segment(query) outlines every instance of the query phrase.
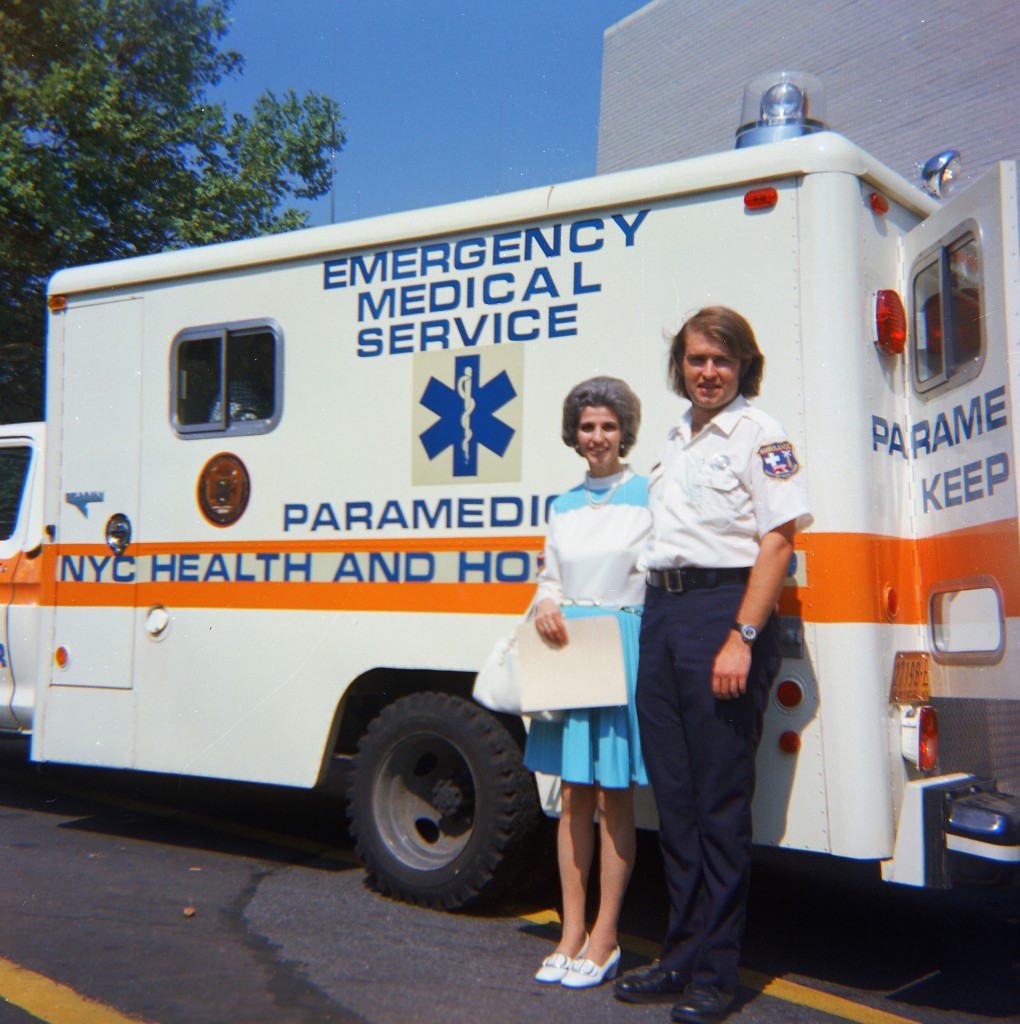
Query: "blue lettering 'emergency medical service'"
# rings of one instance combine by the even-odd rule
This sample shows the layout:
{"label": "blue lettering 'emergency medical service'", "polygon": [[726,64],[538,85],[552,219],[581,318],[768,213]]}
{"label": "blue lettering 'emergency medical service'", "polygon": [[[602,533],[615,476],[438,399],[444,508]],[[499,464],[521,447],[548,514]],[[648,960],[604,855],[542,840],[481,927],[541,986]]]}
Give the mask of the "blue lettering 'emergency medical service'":
{"label": "blue lettering 'emergency medical service'", "polygon": [[577,336],[581,302],[603,291],[592,261],[604,254],[635,249],[637,236],[650,211],[645,209],[484,235],[350,255],[326,260],[323,265],[323,289],[354,296],[358,329],[355,338],[357,357],[370,358],[519,342],[552,341]]}

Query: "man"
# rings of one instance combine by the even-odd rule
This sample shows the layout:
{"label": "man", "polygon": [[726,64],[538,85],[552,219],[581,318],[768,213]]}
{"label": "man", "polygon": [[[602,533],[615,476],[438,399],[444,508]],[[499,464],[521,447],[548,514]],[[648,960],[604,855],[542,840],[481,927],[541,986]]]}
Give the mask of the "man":
{"label": "man", "polygon": [[643,751],[660,818],[660,839],[670,900],[670,922],[661,959],[649,969],[618,979],[613,994],[628,1002],[673,1001],[672,1021],[711,1024],[723,1020],[733,1008],[749,880],[755,759],[766,699],[781,658],[775,608],[792,559],[794,529],[807,527],[813,518],[794,446],[774,419],[746,401],[758,393],[765,363],[749,323],[732,309],[711,306],[691,317],[672,341],[670,378],[673,389],[692,404],[665,443],[659,463],[651,470],[649,500],[654,525],[647,550],[648,571],[636,698]]}

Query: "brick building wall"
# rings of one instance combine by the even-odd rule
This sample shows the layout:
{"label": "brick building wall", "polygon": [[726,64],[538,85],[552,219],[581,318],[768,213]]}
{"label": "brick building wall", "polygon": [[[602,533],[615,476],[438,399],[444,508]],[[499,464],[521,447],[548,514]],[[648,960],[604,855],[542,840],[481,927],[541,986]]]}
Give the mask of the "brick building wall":
{"label": "brick building wall", "polygon": [[997,159],[1020,158],[1020,8],[1016,0],[818,0],[788,0],[787,4],[757,0],[654,0],[605,31],[598,164],[599,174],[733,148],[744,86],[759,73],[791,67],[820,76],[826,89],[828,125],[909,179],[916,180],[915,164],[948,147],[962,151],[965,185]]}

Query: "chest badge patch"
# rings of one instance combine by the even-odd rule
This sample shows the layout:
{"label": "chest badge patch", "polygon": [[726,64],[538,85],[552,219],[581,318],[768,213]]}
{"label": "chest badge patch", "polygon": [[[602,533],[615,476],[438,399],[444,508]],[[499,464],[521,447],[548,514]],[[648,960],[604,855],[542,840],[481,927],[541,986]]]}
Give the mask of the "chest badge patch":
{"label": "chest badge patch", "polygon": [[764,474],[771,479],[782,480],[791,478],[799,472],[800,466],[795,453],[793,444],[788,441],[781,441],[762,446],[758,449],[758,453],[762,460]]}

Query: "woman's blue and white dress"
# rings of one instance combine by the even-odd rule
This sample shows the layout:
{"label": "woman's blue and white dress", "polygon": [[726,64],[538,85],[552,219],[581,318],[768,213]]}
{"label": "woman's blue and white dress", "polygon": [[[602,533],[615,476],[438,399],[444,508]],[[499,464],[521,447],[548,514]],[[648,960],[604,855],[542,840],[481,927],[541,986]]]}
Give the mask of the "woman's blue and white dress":
{"label": "woman's blue and white dress", "polygon": [[582,784],[597,783],[606,788],[626,788],[632,783],[647,784],[634,705],[641,609],[644,598],[643,552],[651,528],[647,480],[628,469],[608,478],[586,477],[585,483],[556,498],[550,512],[543,567],[539,574],[536,603],[548,597],[561,605],[569,633],[570,618],[613,613],[620,623],[629,700],[627,706],[570,710],[561,721],[549,722],[532,719],[523,760],[530,770],[560,776],[564,781]]}

